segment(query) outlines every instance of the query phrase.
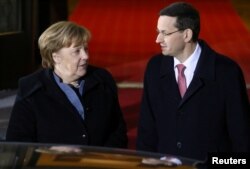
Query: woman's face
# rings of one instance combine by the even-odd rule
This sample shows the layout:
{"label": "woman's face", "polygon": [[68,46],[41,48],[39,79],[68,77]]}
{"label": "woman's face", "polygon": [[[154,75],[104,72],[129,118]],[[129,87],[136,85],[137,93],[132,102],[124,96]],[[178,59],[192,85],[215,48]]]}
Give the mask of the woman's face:
{"label": "woman's face", "polygon": [[60,77],[62,78],[63,82],[68,83],[70,83],[77,80],[86,74],[87,70],[87,66],[89,55],[88,57],[88,52],[87,45],[76,46],[73,44],[69,47],[64,47],[62,48],[58,51],[53,53],[52,55],[55,63],[54,68],[55,73]]}

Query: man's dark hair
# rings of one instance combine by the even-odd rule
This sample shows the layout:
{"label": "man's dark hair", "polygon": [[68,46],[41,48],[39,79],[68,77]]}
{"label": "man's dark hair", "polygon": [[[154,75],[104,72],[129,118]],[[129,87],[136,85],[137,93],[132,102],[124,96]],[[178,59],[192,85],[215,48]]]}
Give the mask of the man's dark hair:
{"label": "man's dark hair", "polygon": [[185,2],[175,2],[161,10],[159,14],[160,16],[164,16],[177,17],[176,23],[174,26],[180,30],[190,29],[193,31],[193,35],[192,39],[195,43],[198,39],[200,30],[200,19],[199,12],[191,5]]}

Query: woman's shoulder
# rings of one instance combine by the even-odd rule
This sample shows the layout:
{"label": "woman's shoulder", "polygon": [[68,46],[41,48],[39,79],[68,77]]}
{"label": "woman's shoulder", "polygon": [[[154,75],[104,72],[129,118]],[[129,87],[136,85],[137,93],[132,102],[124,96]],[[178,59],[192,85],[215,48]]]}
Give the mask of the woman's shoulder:
{"label": "woman's shoulder", "polygon": [[105,79],[113,79],[112,75],[111,74],[107,69],[91,65],[89,65],[88,70],[87,69],[89,75],[92,75],[100,78],[104,80]]}
{"label": "woman's shoulder", "polygon": [[31,82],[31,83],[36,81],[38,77],[45,73],[45,69],[39,69],[34,72],[27,75],[23,76],[18,80],[20,81]]}
{"label": "woman's shoulder", "polygon": [[107,69],[100,67],[92,65],[88,65],[88,72],[91,73],[107,74],[111,74],[110,73]]}
{"label": "woman's shoulder", "polygon": [[116,91],[116,83],[112,75],[108,70],[104,68],[98,67],[91,65],[89,65],[88,70],[88,74],[87,76],[91,77],[97,80],[97,81],[105,86],[110,86],[108,87],[115,91]]}
{"label": "woman's shoulder", "polygon": [[24,76],[19,79],[18,86],[18,95],[22,97],[26,97],[26,96],[30,95],[37,90],[42,87],[42,85],[41,78],[45,76],[46,72],[46,70],[44,69],[40,69],[28,75]]}

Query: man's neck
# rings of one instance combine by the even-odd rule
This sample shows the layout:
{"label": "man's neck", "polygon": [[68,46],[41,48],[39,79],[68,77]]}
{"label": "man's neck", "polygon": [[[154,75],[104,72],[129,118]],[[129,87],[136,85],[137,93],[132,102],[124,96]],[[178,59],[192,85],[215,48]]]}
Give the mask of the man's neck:
{"label": "man's neck", "polygon": [[195,50],[196,48],[197,42],[193,43],[195,42],[189,42],[191,43],[187,43],[185,46],[181,55],[175,58],[177,59],[182,63],[186,61],[192,54]]}

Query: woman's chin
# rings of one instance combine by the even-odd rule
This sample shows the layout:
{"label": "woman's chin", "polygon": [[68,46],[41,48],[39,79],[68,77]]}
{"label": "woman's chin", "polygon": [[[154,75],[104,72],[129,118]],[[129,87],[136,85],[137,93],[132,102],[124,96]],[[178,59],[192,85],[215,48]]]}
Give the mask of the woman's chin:
{"label": "woman's chin", "polygon": [[78,70],[77,75],[80,77],[84,76],[87,72],[86,69],[81,69],[83,70]]}

